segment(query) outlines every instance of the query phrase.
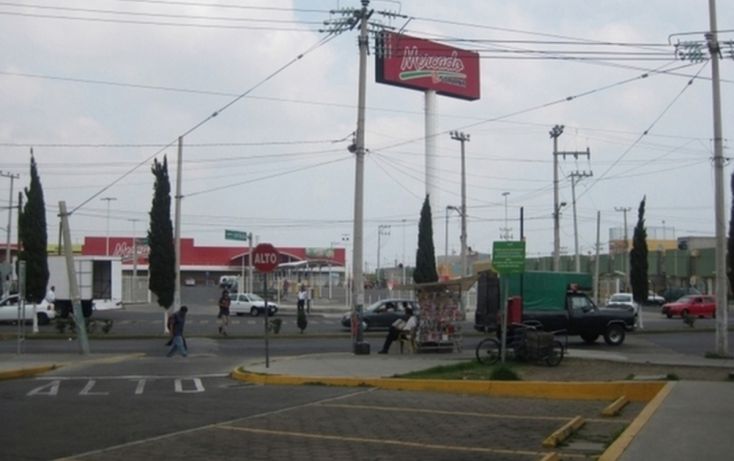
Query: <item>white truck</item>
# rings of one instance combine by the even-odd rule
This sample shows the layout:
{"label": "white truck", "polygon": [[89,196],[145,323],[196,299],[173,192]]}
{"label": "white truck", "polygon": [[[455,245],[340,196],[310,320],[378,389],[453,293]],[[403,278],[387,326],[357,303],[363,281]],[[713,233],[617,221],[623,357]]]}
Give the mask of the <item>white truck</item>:
{"label": "white truck", "polygon": [[[120,306],[122,297],[122,262],[120,257],[74,255],[74,263],[78,287],[84,316],[89,317],[97,304],[108,306]],[[65,256],[48,256],[49,278],[48,286],[55,286],[55,307],[60,316],[65,318],[73,311],[72,298]]]}

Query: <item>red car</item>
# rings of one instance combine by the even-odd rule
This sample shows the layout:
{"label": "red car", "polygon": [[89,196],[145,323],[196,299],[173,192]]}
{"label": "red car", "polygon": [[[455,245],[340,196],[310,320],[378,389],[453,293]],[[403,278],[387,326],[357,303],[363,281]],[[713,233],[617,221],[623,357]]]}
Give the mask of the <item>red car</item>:
{"label": "red car", "polygon": [[715,297],[706,295],[686,295],[674,302],[664,304],[661,311],[669,318],[676,316],[686,317],[688,315],[695,317],[702,317],[709,316],[715,319],[716,306]]}

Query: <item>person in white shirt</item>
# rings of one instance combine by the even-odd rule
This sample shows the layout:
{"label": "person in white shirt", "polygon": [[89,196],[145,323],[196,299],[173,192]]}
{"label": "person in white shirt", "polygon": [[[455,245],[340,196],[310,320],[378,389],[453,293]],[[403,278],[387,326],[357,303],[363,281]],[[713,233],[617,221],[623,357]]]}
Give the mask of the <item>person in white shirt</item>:
{"label": "person in white shirt", "polygon": [[51,286],[45,296],[45,300],[50,304],[53,304],[55,301],[55,286]]}
{"label": "person in white shirt", "polygon": [[392,342],[398,338],[401,332],[414,330],[417,326],[417,318],[413,315],[413,311],[410,307],[406,307],[406,319],[399,319],[395,321],[389,330],[382,349],[377,353],[382,354],[387,354],[392,343]]}
{"label": "person in white shirt", "polygon": [[304,309],[307,298],[307,294],[305,285],[301,285],[300,289],[298,293],[297,309],[301,310]]}

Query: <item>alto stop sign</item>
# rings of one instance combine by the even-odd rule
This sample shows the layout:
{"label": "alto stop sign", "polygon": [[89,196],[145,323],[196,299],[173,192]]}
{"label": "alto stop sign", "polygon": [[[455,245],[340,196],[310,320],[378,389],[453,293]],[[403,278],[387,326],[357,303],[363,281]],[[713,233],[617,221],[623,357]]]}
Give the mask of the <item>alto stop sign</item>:
{"label": "alto stop sign", "polygon": [[279,263],[279,253],[271,244],[265,243],[257,245],[253,252],[253,264],[256,269],[261,272],[272,272]]}

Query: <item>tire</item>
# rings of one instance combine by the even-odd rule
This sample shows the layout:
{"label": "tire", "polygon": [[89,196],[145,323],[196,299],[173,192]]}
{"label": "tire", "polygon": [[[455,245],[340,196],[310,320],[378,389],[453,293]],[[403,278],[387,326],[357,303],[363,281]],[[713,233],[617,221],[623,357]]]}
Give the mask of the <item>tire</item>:
{"label": "tire", "polygon": [[486,338],[479,343],[476,348],[475,353],[478,362],[487,365],[493,365],[500,359],[500,345],[498,341],[492,338]]}
{"label": "tire", "polygon": [[46,325],[50,323],[50,320],[46,313],[37,313],[37,320],[39,325]]}
{"label": "tire", "polygon": [[559,341],[553,341],[552,347],[548,355],[545,359],[546,364],[549,366],[556,366],[560,364],[563,359],[564,355],[564,349],[563,344]]}
{"label": "tire", "polygon": [[669,313],[666,313],[666,317],[669,319],[671,319],[673,317],[671,313],[667,312]]}
{"label": "tire", "polygon": [[607,344],[613,346],[618,346],[624,343],[626,335],[625,329],[621,325],[617,324],[613,324],[608,326],[604,334],[604,339]]}
{"label": "tire", "polygon": [[592,344],[596,342],[599,336],[600,335],[595,333],[595,334],[586,333],[580,335],[583,341],[588,344]]}
{"label": "tire", "polygon": [[253,317],[255,317],[259,316],[259,310],[255,307],[251,307],[250,314]]}

